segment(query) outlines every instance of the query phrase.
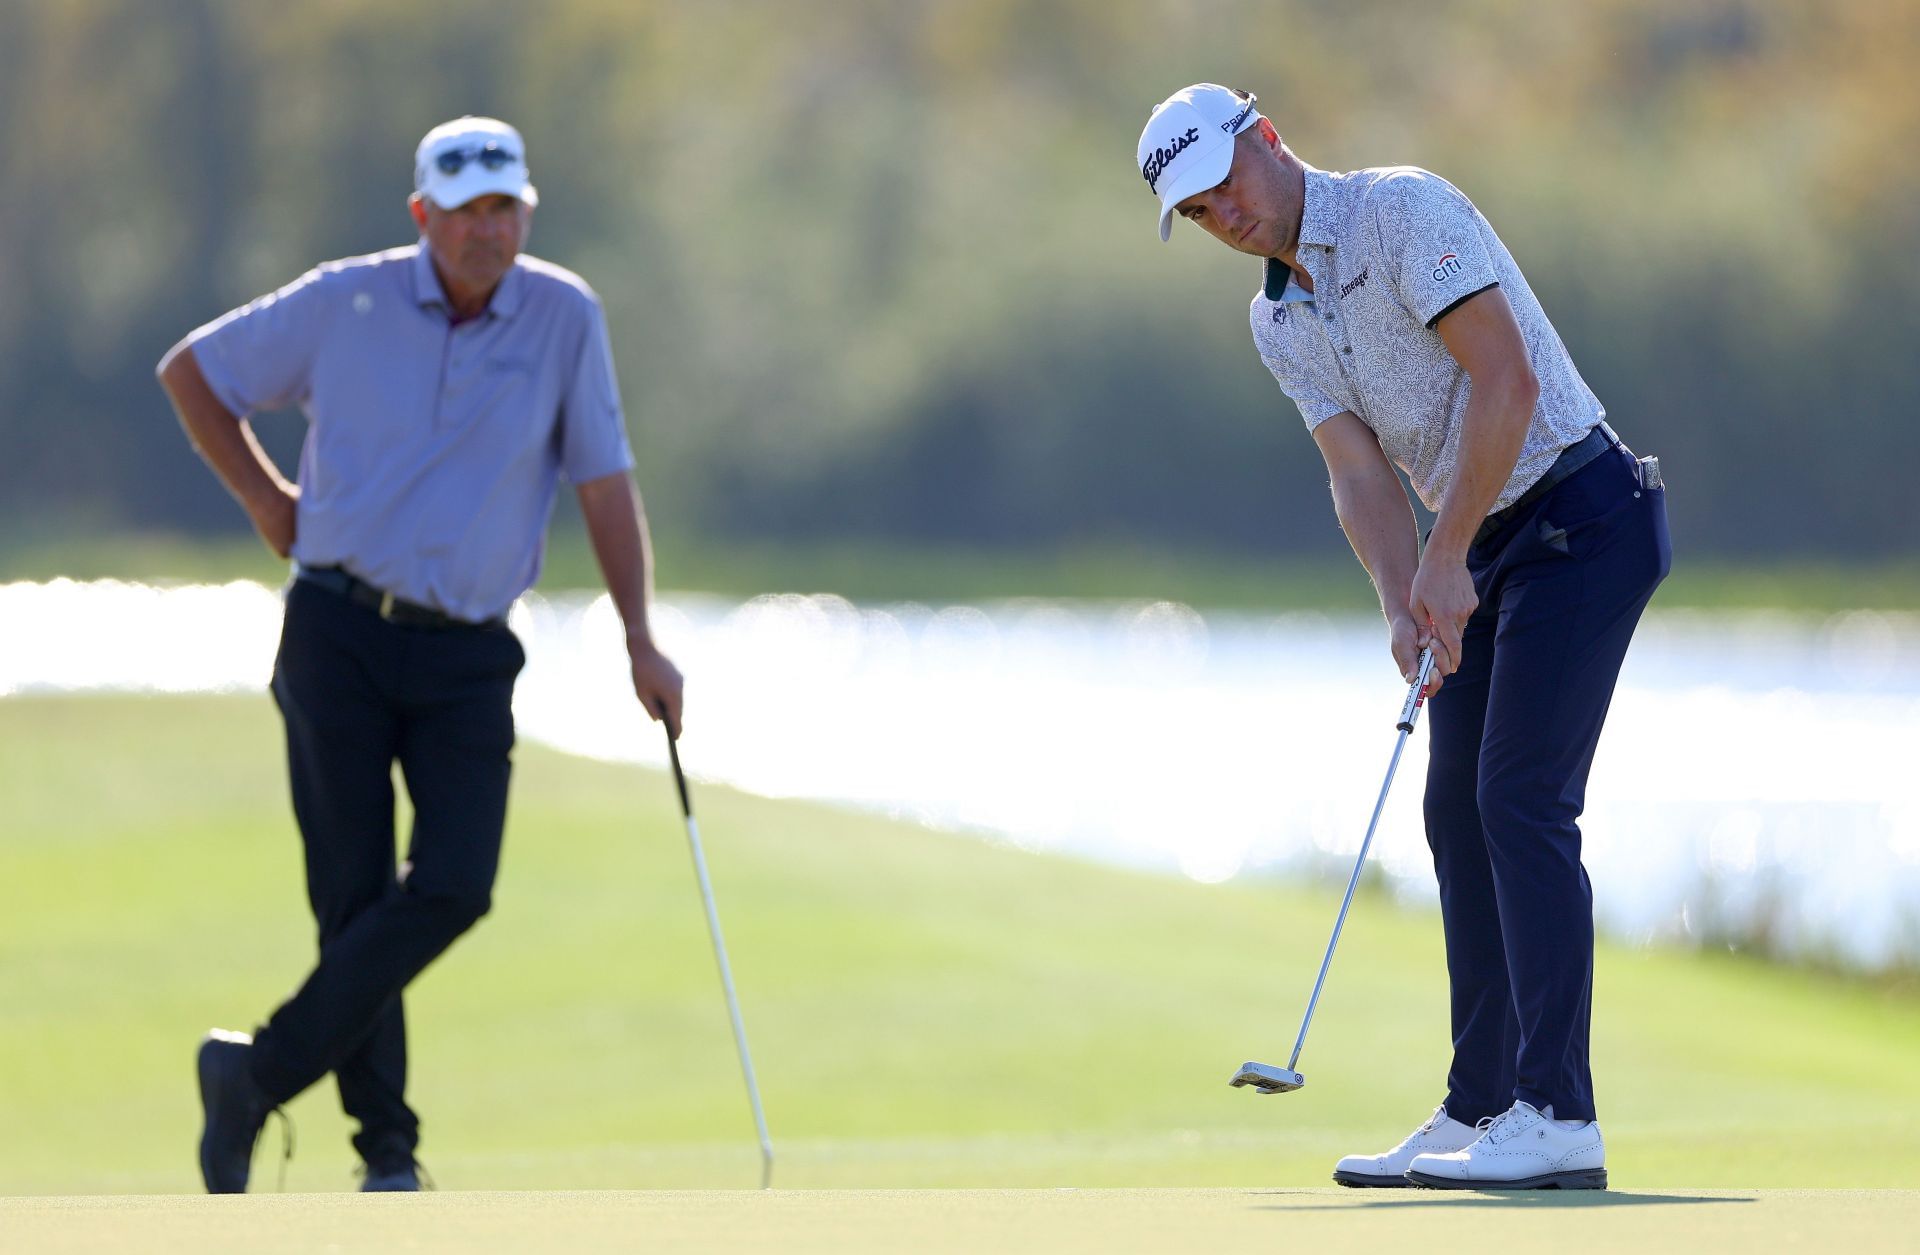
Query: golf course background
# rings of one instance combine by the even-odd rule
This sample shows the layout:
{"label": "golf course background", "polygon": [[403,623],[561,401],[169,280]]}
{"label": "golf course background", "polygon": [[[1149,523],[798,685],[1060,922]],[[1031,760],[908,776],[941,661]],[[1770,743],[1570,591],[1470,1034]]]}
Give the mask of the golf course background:
{"label": "golf course background", "polygon": [[[405,244],[413,144],[446,117],[493,112],[523,127],[542,197],[531,252],[582,272],[603,298],[663,589],[744,599],[788,592],[948,606],[1007,598],[1174,600],[1204,613],[1343,614],[1375,605],[1331,513],[1322,461],[1245,337],[1252,266],[1183,227],[1161,247],[1130,148],[1152,101],[1201,78],[1251,89],[1301,157],[1326,169],[1413,162],[1453,180],[1489,215],[1625,439],[1664,461],[1677,561],[1653,611],[1772,613],[1909,630],[1920,607],[1914,310],[1920,307],[1920,0],[1477,0],[1335,5],[1306,0],[727,0],[473,0],[454,9],[419,0],[8,0],[0,32],[0,580],[283,581],[286,576],[182,437],[151,371],[182,333],[328,259]],[[13,693],[0,699],[0,1252],[511,1250],[1121,1250],[1912,1250],[1920,1210],[1920,975],[1905,958],[1873,975],[1721,949],[1601,943],[1595,984],[1594,1065],[1612,1189],[1505,1197],[1326,1190],[1337,1156],[1388,1147],[1438,1101],[1449,1048],[1439,919],[1363,883],[1291,1095],[1263,1099],[1225,1084],[1241,1060],[1284,1061],[1345,881],[1242,875],[1218,885],[1073,860],[818,805],[748,796],[701,778],[699,675],[691,676],[687,762],[778,1159],[767,1193],[673,787],[658,773],[521,746],[495,910],[409,991],[413,1088],[437,1195],[362,1197],[331,1081],[293,1102],[294,1156],[269,1124],[249,1198],[201,1196],[192,1051],[207,1027],[249,1028],[309,967],[313,946],[277,720],[268,697]],[[561,493],[541,591],[598,587],[570,494]],[[290,471],[304,428],[295,414],[260,415],[263,444]],[[1679,719],[1683,733],[1738,754],[1751,729]],[[1835,812],[1810,806],[1802,830],[1831,843]]]}
{"label": "golf course background", "polygon": [[[1338,1154],[1389,1143],[1439,1098],[1448,1047],[1438,919],[1363,896],[1349,924],[1293,1096],[1258,1098],[1224,1084],[1242,1058],[1284,1056],[1338,899],[1337,887],[1194,883],[1053,859],[834,810],[740,796],[696,783],[696,800],[778,1154],[780,1187],[1321,1185]],[[0,792],[10,808],[0,847],[0,1061],[7,1126],[32,1135],[0,1139],[0,1188],[12,1194],[195,1192],[192,1046],[208,1025],[241,1027],[289,990],[312,953],[274,715],[266,698],[26,697],[0,702]],[[448,1189],[751,1187],[758,1154],[670,784],[655,774],[522,748],[495,913],[424,976],[409,997],[425,1162]],[[1722,954],[1602,947],[1596,979],[1595,1066],[1614,1187],[1897,1187],[1920,1176],[1920,1001],[1898,976],[1870,983]],[[288,1190],[350,1190],[352,1157],[330,1085],[291,1104],[299,1139]],[[263,1141],[255,1178],[267,1190],[277,1181],[278,1126]]]}
{"label": "golf course background", "polygon": [[[1249,89],[1300,157],[1326,170],[1414,163],[1460,186],[1495,225],[1624,439],[1663,458],[1680,575],[1709,558],[1810,565],[1914,560],[1909,475],[1920,455],[1911,313],[1920,303],[1920,91],[1920,0],[1590,0],[1330,4],[1304,0],[734,0],[722,5],[643,0],[471,1],[453,19],[429,1],[15,0],[0,7],[0,284],[0,550],[150,530],[244,536],[240,517],[188,450],[152,381],[152,364],[185,332],[329,259],[410,243],[411,153],[428,127],[463,112],[498,114],[522,128],[541,198],[530,248],[589,280],[603,298],[642,485],[674,559],[667,587],[709,589],[700,548],[900,545],[1028,554],[1143,547],[1193,558],[1346,560],[1311,439],[1251,348],[1245,318],[1258,267],[1186,228],[1159,244],[1133,147],[1150,106],[1181,85],[1205,79]],[[301,424],[280,414],[260,422],[266,446],[289,465]]]}

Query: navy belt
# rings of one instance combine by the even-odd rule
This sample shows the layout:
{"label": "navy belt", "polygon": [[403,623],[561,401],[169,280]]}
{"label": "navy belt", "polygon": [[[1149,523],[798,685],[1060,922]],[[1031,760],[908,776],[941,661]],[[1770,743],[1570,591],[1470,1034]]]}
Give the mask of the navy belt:
{"label": "navy belt", "polygon": [[1496,535],[1522,511],[1536,502],[1554,487],[1610,450],[1616,448],[1626,451],[1626,446],[1603,420],[1589,431],[1585,437],[1564,449],[1543,475],[1524,491],[1520,497],[1507,506],[1488,515],[1474,536],[1472,545],[1478,546]]}
{"label": "navy belt", "polygon": [[477,623],[457,618],[434,608],[401,599],[360,579],[341,567],[311,567],[300,565],[295,578],[344,597],[355,604],[374,609],[382,619],[399,625],[443,629],[478,629],[498,626],[503,621],[496,618]]}

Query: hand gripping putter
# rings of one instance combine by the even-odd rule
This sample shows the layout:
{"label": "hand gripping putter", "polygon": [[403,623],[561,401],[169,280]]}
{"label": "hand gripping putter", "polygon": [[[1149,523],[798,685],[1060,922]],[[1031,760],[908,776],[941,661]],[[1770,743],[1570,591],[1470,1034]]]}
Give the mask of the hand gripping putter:
{"label": "hand gripping putter", "polygon": [[1397,724],[1399,732],[1392,758],[1361,847],[1289,1061],[1285,1068],[1252,1061],[1243,1064],[1229,1083],[1234,1087],[1252,1086],[1256,1093],[1264,1095],[1285,1093],[1301,1088],[1306,1080],[1295,1069],[1374,835],[1405,744],[1416,723],[1433,666],[1431,649],[1421,652],[1418,676],[1411,686]]}

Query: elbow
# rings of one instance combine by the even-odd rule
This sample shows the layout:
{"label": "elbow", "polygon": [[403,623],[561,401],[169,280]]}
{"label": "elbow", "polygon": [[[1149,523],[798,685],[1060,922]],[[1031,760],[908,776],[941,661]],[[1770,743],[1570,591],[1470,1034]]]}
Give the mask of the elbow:
{"label": "elbow", "polygon": [[186,362],[191,360],[191,346],[183,339],[170,348],[156,364],[154,370],[156,378],[164,390],[171,394],[177,391],[177,382]]}
{"label": "elbow", "polygon": [[1509,384],[1509,393],[1513,399],[1513,408],[1530,417],[1537,407],[1541,390],[1539,380],[1529,364],[1523,363],[1513,375]]}
{"label": "elbow", "polygon": [[1484,379],[1474,378],[1474,399],[1483,405],[1488,418],[1496,425],[1509,430],[1524,431],[1537,407],[1541,390],[1538,379],[1528,364],[1522,363],[1511,368],[1489,373]]}
{"label": "elbow", "polygon": [[1370,503],[1392,500],[1396,494],[1404,498],[1398,478],[1384,459],[1378,467],[1344,468],[1331,474],[1329,484],[1336,514],[1343,525],[1366,512]]}

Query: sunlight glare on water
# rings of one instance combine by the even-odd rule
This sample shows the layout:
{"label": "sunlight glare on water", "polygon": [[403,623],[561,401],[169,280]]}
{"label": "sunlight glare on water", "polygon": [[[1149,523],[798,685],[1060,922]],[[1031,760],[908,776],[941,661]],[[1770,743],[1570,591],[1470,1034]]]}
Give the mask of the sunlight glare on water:
{"label": "sunlight glare on water", "polygon": [[281,616],[280,594],[250,581],[164,588],[117,581],[79,582],[62,579],[43,584],[21,582],[0,584],[0,697],[23,690],[111,690],[141,692],[217,692],[263,687],[271,672]]}
{"label": "sunlight glare on water", "polygon": [[[1378,621],[1317,614],[1207,616],[1171,602],[857,606],[839,597],[771,594],[744,601],[669,595],[655,608],[655,634],[688,676],[684,758],[694,775],[766,795],[829,801],[1042,850],[1179,873],[1209,883],[1265,872],[1345,880],[1392,752],[1403,688],[1387,660]],[[1591,781],[1583,831],[1600,927],[1630,941],[1682,936],[1704,944],[1750,944],[1877,968],[1920,959],[1920,806],[1910,794],[1910,739],[1920,687],[1920,618],[1854,610],[1827,618],[1656,612],[1644,625],[1625,669]],[[278,594],[251,583],[171,588],[61,581],[0,586],[0,694],[92,690],[166,692],[257,690],[266,685],[278,636]],[[631,697],[620,621],[606,598],[528,596],[509,619],[529,650],[515,708],[522,736],[585,756],[664,765],[664,740]],[[1420,819],[1426,729],[1410,739],[1372,856],[1396,895],[1431,901],[1432,875]]]}

